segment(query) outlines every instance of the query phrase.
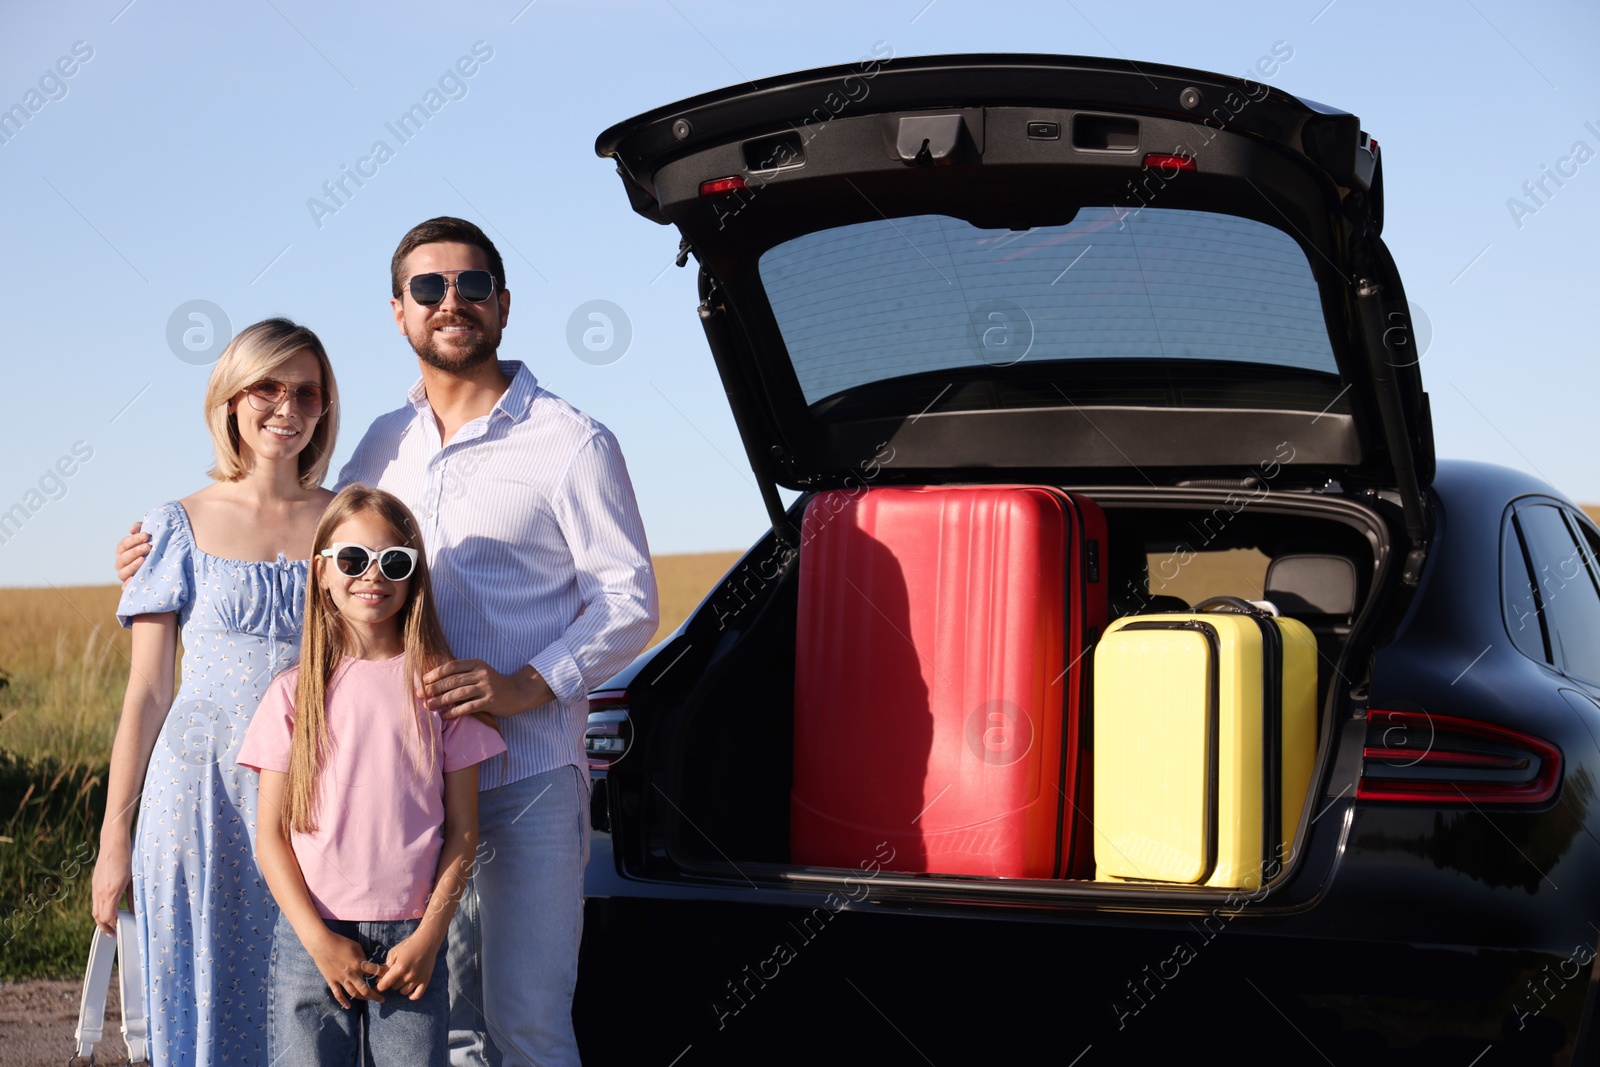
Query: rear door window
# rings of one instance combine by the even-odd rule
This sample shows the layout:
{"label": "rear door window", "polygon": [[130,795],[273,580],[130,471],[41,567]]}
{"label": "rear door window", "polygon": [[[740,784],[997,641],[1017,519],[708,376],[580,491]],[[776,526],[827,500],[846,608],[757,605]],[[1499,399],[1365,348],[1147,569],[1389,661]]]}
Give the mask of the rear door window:
{"label": "rear door window", "polygon": [[1505,624],[1514,645],[1526,655],[1538,661],[1549,662],[1549,658],[1539,604],[1530,575],[1522,537],[1514,520],[1508,519],[1505,524],[1502,541],[1502,604]]}
{"label": "rear door window", "polygon": [[1587,545],[1580,547],[1560,507],[1542,504],[1518,508],[1517,517],[1531,560],[1540,612],[1545,622],[1550,660],[1560,671],[1585,679],[1600,681],[1600,592],[1586,557],[1592,555]]}

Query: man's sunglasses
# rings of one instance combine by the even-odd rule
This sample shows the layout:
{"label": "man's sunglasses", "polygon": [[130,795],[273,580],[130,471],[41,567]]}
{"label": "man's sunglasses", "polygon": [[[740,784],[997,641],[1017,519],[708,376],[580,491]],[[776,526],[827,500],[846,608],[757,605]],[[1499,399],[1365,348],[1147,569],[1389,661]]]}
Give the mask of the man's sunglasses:
{"label": "man's sunglasses", "polygon": [[308,418],[320,417],[324,413],[326,402],[326,393],[321,385],[308,382],[289,383],[272,379],[263,379],[247,386],[244,390],[252,407],[261,412],[273,411],[280,407],[286,398],[292,397],[295,409],[302,415]]}
{"label": "man's sunglasses", "polygon": [[416,304],[428,307],[437,305],[445,298],[448,288],[453,285],[462,300],[473,303],[481,303],[490,299],[495,293],[495,279],[488,270],[463,270],[455,273],[456,277],[453,281],[440,273],[424,273],[413,276],[408,283],[408,290]]}
{"label": "man's sunglasses", "polygon": [[400,581],[409,577],[415,569],[419,556],[418,550],[400,546],[390,547],[375,551],[356,543],[338,542],[321,551],[320,556],[333,558],[339,571],[347,577],[358,578],[366,574],[374,561],[378,563],[380,574],[392,581]]}

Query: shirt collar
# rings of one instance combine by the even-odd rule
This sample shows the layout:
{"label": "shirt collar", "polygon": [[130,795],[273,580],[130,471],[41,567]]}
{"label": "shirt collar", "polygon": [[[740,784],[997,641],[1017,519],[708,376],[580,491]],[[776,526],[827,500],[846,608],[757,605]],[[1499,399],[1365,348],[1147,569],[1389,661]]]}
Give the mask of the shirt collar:
{"label": "shirt collar", "polygon": [[[538,392],[538,384],[535,375],[520,361],[499,360],[498,364],[501,371],[512,379],[507,388],[496,403],[490,415],[490,420],[503,416],[519,422],[529,411]],[[418,413],[432,416],[432,410],[427,398],[423,379],[419,377],[408,390],[408,400]]]}

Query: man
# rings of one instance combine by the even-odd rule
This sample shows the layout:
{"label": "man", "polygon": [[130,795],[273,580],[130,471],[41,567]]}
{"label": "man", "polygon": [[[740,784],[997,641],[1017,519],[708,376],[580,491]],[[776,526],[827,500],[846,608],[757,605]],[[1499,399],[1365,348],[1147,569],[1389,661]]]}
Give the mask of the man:
{"label": "man", "polygon": [[[506,760],[484,763],[479,784],[479,861],[450,931],[452,1064],[578,1064],[571,1016],[582,922],[582,877],[588,851],[588,779],[582,742],[589,690],[628,663],[646,644],[657,624],[657,595],[643,528],[618,444],[608,429],[547,391],[521,363],[495,359],[510,307],[501,257],[487,236],[471,222],[441,216],[407,232],[391,260],[394,322],[416,352],[422,374],[403,407],[375,420],[339,477],[340,486],[358,481],[392,491],[410,506],[422,525],[441,619],[456,659],[423,677],[426,699],[447,718],[488,711],[500,722],[509,751]],[[119,569],[127,570],[139,537],[120,544]],[[500,1059],[492,1060],[482,1041],[484,1026]]]}

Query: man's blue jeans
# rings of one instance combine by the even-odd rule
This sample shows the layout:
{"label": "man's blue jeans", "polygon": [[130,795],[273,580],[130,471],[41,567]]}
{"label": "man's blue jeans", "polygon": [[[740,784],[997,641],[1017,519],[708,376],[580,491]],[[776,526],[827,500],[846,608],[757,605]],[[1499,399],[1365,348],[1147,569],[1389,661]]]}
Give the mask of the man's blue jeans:
{"label": "man's blue jeans", "polygon": [[580,1063],[571,1017],[583,916],[582,885],[589,844],[589,782],[586,772],[569,765],[479,793],[479,851],[470,883],[453,920],[449,935],[450,1012],[450,1057],[453,1067],[571,1067]]}
{"label": "man's blue jeans", "polygon": [[[274,933],[268,985],[268,1058],[273,1067],[323,1067],[340,1064],[356,1067],[361,1063],[361,1041],[365,1031],[366,1063],[380,1067],[444,1067],[448,1062],[448,975],[445,953],[440,953],[426,991],[416,1002],[392,990],[385,993],[383,1004],[353,998],[349,1010],[341,1007],[287,919],[280,914]],[[360,944],[371,960],[382,963],[393,946],[415,931],[420,920],[366,922],[326,920],[331,930]]]}

